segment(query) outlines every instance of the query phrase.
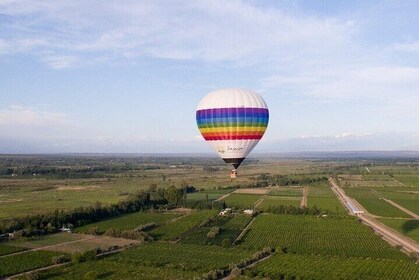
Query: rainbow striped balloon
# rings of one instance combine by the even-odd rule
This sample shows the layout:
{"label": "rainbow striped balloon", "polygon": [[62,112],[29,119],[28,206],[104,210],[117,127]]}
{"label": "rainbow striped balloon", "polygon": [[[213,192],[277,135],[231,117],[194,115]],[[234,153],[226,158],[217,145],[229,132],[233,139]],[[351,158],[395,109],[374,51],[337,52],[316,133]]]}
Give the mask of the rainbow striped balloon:
{"label": "rainbow striped balloon", "polygon": [[202,99],[198,106],[196,113],[197,124],[200,131],[205,140],[210,143],[223,160],[227,163],[231,163],[236,169],[259,141],[266,131],[269,119],[269,111],[265,102],[260,95],[252,91],[241,89],[221,89],[210,93]]}

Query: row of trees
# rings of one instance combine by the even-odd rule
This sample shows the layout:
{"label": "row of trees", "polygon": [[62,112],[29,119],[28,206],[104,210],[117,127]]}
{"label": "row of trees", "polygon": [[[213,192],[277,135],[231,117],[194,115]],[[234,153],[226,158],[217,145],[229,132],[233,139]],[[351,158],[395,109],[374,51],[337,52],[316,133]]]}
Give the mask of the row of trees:
{"label": "row of trees", "polygon": [[[109,205],[102,205],[99,201],[88,207],[79,207],[70,211],[58,210],[49,213],[33,215],[25,217],[14,218],[0,221],[0,234],[15,232],[16,237],[38,235],[54,233],[58,231],[62,227],[77,227],[124,214],[142,211],[149,209],[169,208],[179,206],[189,206],[186,197],[186,193],[195,191],[195,187],[185,186],[181,188],[177,188],[173,185],[167,188],[157,188],[157,185],[153,184],[146,191],[142,191],[132,194],[125,200]],[[199,202],[191,208],[207,209],[218,208],[223,207],[223,203],[212,203],[208,202]]]}
{"label": "row of trees", "polygon": [[308,207],[302,206],[304,207],[298,207],[290,205],[279,205],[277,206],[270,206],[266,209],[264,209],[264,212],[272,213],[277,214],[283,214],[304,215],[314,215],[327,214],[328,212],[318,208],[316,206]]}

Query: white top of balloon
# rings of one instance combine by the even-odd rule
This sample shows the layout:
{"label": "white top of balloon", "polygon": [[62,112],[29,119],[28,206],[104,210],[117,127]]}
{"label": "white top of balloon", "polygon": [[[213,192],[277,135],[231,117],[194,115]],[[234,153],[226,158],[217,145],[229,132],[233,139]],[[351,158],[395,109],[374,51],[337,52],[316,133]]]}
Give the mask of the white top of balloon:
{"label": "white top of balloon", "polygon": [[227,163],[232,164],[234,168],[231,173],[232,178],[236,176],[236,170],[247,156],[257,144],[263,136],[267,128],[269,120],[269,111],[266,103],[260,95],[250,90],[235,88],[217,90],[209,93],[199,103],[196,113],[196,119],[199,130],[203,137],[214,149],[221,158]]}

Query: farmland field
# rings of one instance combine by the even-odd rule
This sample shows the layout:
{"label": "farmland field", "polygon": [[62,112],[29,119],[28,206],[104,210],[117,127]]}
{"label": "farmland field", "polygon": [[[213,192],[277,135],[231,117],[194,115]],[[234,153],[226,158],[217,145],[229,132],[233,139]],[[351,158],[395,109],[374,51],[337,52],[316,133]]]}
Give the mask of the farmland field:
{"label": "farmland field", "polygon": [[243,194],[235,194],[233,193],[224,199],[225,202],[228,207],[247,208],[252,208],[254,204],[257,200],[261,198],[261,195]]}
{"label": "farmland field", "polygon": [[154,238],[165,240],[172,240],[178,237],[183,233],[199,225],[204,221],[209,218],[213,217],[219,212],[212,210],[207,210],[203,211],[198,211],[194,212],[171,223],[167,223],[152,231],[150,233]]}
{"label": "farmland field", "polygon": [[258,206],[258,208],[263,209],[265,209],[271,206],[286,205],[286,206],[291,205],[297,207],[299,207],[301,202],[301,197],[297,197],[277,196],[273,196],[267,195],[263,200]]}
{"label": "farmland field", "polygon": [[371,233],[371,229],[363,225],[357,220],[353,218],[319,218],[311,216],[281,215],[273,214],[262,214],[256,218],[247,234],[243,238],[239,247],[256,250],[268,246],[281,250],[281,248],[290,253],[300,253],[347,256],[358,257],[367,257],[397,259],[402,259],[407,258],[404,254],[393,248],[377,236]]}
{"label": "farmland field", "polygon": [[56,269],[42,275],[46,279],[82,279],[88,273],[97,275],[98,278],[115,279],[192,279],[215,268],[226,268],[230,264],[238,261],[251,255],[251,252],[234,248],[223,249],[219,247],[185,244],[153,243],[127,250],[109,257],[92,262],[88,262],[64,268]]}
{"label": "farmland field", "polygon": [[302,195],[302,190],[301,188],[285,187],[277,187],[273,189],[269,192],[270,197],[271,196],[286,196],[297,197],[301,197]]}
{"label": "farmland field", "polygon": [[410,216],[397,208],[393,206],[369,190],[365,189],[361,189],[345,188],[345,192],[351,197],[355,199],[369,211],[372,214],[384,217],[400,217],[409,218]]}
{"label": "farmland field", "polygon": [[310,185],[309,188],[307,203],[309,208],[315,206],[323,210],[328,210],[333,213],[338,213],[342,214],[347,212],[343,207],[341,203],[328,185]]}
{"label": "farmland field", "polygon": [[6,255],[17,252],[26,250],[25,248],[14,246],[9,245],[11,244],[0,243],[0,256]]}
{"label": "farmland field", "polygon": [[94,223],[81,227],[77,228],[76,231],[82,233],[87,233],[88,229],[92,227],[98,227],[99,232],[105,232],[107,229],[112,228],[123,230],[130,230],[135,228],[141,225],[153,222],[157,225],[160,225],[170,220],[180,216],[180,214],[176,213],[141,212],[137,212],[106,220]]}
{"label": "farmland field", "polygon": [[204,192],[194,192],[196,193],[191,193],[187,194],[187,199],[190,200],[206,200],[207,197],[209,201],[214,200],[215,200],[219,198],[224,194],[222,193]]}
{"label": "farmland field", "polygon": [[[284,159],[272,157],[246,159],[240,167],[238,178],[233,180],[228,176],[230,168],[219,159],[208,157],[137,156],[95,155],[14,156],[0,155],[0,237],[4,240],[8,232],[18,231],[16,236],[27,236],[20,239],[0,242],[0,277],[52,264],[52,256],[82,252],[100,247],[106,249],[116,246],[124,247],[122,251],[82,263],[77,263],[40,273],[39,279],[192,279],[217,268],[222,268],[248,257],[266,247],[276,248],[276,254],[245,272],[250,276],[315,279],[386,279],[389,275],[394,278],[413,279],[418,275],[417,268],[409,256],[388,244],[370,229],[353,217],[349,217],[327,182],[328,176],[339,177],[341,186],[349,195],[357,200],[383,223],[418,242],[418,225],[416,220],[380,198],[387,198],[418,214],[419,181],[419,162],[415,159],[354,159],[344,156],[336,160],[325,158]],[[89,228],[97,228],[101,233],[110,228],[128,230],[153,222],[158,226],[147,231],[156,241],[148,243],[127,239],[85,234]],[[262,213],[269,205],[300,205],[304,187],[308,189],[307,203],[309,208],[315,205],[331,214],[325,216]],[[227,207],[252,208],[261,197],[265,199],[257,206],[263,211],[253,218],[235,211],[225,216],[217,216],[223,204],[211,202],[230,192],[224,200]],[[84,225],[76,228],[77,234],[49,234],[67,224]],[[118,213],[119,216],[93,223],[104,217],[114,215],[98,215],[97,205],[105,206],[102,213]],[[13,256],[5,255],[26,248],[39,248],[43,251],[27,252]],[[78,206],[83,206],[79,214],[70,217]],[[238,241],[234,242],[247,225],[249,226]],[[136,198],[141,193],[141,206]]]}
{"label": "farmland field", "polygon": [[383,218],[379,218],[378,220],[388,226],[397,231],[398,231],[403,234],[419,243],[419,221],[414,219],[401,219]]}
{"label": "farmland field", "polygon": [[251,270],[252,275],[264,276],[273,279],[294,279],[297,277],[304,279],[383,279],[419,279],[419,267],[414,262],[407,260],[378,259],[334,256],[323,256],[299,254],[277,254],[275,255]]}
{"label": "farmland field", "polygon": [[18,247],[31,248],[37,248],[47,246],[54,245],[67,242],[70,242],[87,238],[89,236],[79,234],[59,233],[55,234],[38,237],[34,237],[27,239],[22,239],[14,241],[8,242],[8,244]]}
{"label": "farmland field", "polygon": [[417,193],[409,191],[379,191],[380,194],[385,198],[389,199],[402,206],[419,215],[419,193]]}
{"label": "farmland field", "polygon": [[[222,241],[227,242],[228,240],[228,245],[231,245],[241,232],[251,220],[251,216],[240,214],[237,215],[218,217],[213,221],[207,225],[203,227],[198,228],[184,238],[181,243],[208,245],[222,245]],[[219,227],[220,231],[214,238],[209,238],[207,235],[210,229],[215,226]],[[227,239],[227,241],[223,240]]]}
{"label": "farmland field", "polygon": [[51,252],[45,251],[32,251],[28,252],[25,252],[21,254],[15,255],[10,256],[0,257],[0,277],[4,277],[6,276],[15,274],[42,267],[48,266],[53,264],[52,257],[62,255],[62,253]]}

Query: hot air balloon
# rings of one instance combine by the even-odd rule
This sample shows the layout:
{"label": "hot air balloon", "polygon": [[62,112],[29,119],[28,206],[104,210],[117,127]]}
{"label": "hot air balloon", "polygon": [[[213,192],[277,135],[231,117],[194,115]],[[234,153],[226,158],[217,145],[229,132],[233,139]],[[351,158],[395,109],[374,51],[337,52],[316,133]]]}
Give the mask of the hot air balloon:
{"label": "hot air balloon", "polygon": [[196,113],[196,118],[198,127],[203,137],[215,150],[222,159],[227,163],[232,164],[234,168],[231,173],[232,178],[236,176],[236,170],[246,157],[258,143],[266,131],[269,119],[269,112],[266,103],[260,95],[250,90],[231,88],[233,89],[222,89],[211,92],[202,99],[199,104]]}

